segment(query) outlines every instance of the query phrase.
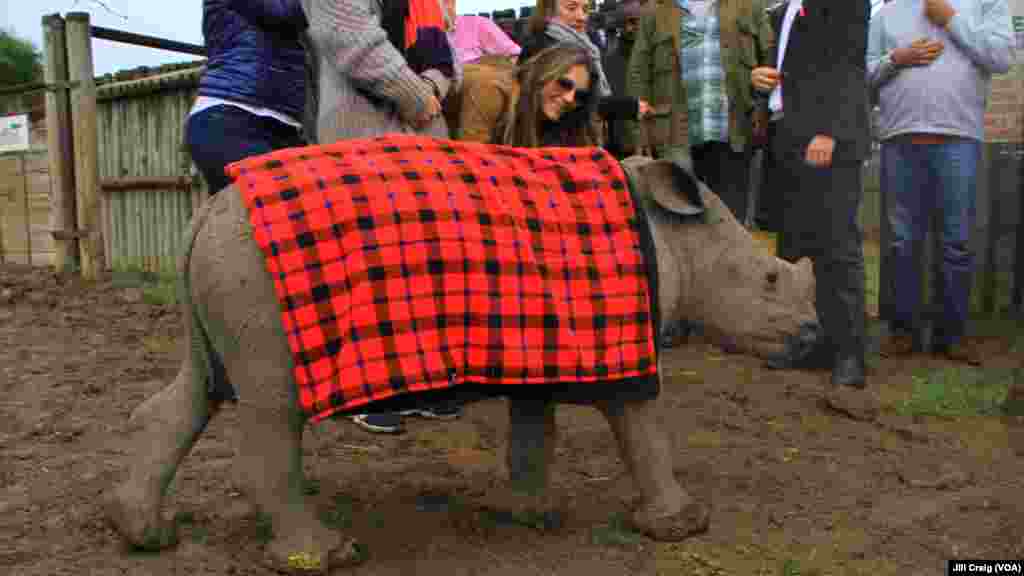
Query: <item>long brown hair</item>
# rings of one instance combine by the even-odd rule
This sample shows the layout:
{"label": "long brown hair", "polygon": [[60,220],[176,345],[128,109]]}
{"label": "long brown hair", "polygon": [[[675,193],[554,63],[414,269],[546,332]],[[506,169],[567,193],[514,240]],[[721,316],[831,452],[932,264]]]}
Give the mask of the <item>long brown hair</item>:
{"label": "long brown hair", "polygon": [[557,16],[558,0],[537,0],[535,7],[528,21],[528,34],[532,36],[540,34],[545,30],[548,20]]}
{"label": "long brown hair", "polygon": [[[519,98],[506,113],[504,120],[497,128],[495,143],[532,148],[543,146],[545,118],[543,114],[543,88],[549,83],[557,80],[575,66],[582,65],[588,70],[592,85],[596,82],[597,74],[589,53],[573,43],[559,43],[543,50],[518,67],[515,72],[519,87]],[[587,99],[580,107],[565,114],[558,122],[559,140],[558,145],[574,147],[596,146],[599,142],[595,121],[598,98],[597,91],[592,88]]]}

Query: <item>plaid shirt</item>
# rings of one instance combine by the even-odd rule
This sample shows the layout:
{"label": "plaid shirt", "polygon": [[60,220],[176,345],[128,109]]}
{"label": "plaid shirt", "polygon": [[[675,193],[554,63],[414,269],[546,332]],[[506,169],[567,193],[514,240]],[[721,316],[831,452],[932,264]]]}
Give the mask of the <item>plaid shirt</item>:
{"label": "plaid shirt", "polygon": [[721,56],[720,33],[716,0],[704,0],[708,4],[705,17],[701,18],[690,10],[690,0],[676,0],[683,12],[680,49],[680,68],[688,99],[688,129],[690,146],[698,146],[709,141],[729,142],[728,121],[728,99],[725,83],[725,73]]}

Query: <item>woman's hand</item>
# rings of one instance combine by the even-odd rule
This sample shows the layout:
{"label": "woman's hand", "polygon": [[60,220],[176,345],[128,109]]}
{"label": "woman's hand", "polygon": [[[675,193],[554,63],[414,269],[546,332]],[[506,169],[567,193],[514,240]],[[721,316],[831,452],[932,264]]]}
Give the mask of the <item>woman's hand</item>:
{"label": "woman's hand", "polygon": [[758,91],[765,92],[770,92],[777,86],[781,78],[781,73],[773,67],[766,66],[754,68],[751,73],[751,83]]}
{"label": "woman's hand", "polygon": [[805,159],[808,164],[815,167],[827,167],[831,165],[835,142],[833,138],[823,135],[816,135],[811,141],[807,148]]}

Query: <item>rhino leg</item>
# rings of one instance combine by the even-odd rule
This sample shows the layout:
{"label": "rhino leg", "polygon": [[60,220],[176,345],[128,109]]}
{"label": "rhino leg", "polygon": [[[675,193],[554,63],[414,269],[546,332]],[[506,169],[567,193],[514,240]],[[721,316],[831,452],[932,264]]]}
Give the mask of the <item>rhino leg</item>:
{"label": "rhino leg", "polygon": [[640,504],[631,518],[635,529],[656,540],[663,541],[679,541],[691,536],[705,532],[709,524],[709,512],[706,506],[694,500],[679,484],[673,474],[672,458],[669,439],[658,422],[654,401],[633,401],[629,402],[603,402],[598,406],[608,421],[619,445],[621,455],[636,484],[640,494]]}
{"label": "rhino leg", "polygon": [[290,351],[272,278],[267,272],[263,256],[252,237],[251,226],[237,189],[232,186],[220,192],[213,200],[209,221],[195,240],[191,275],[194,294],[212,345],[222,358],[229,381],[237,388],[239,424],[236,476],[245,495],[271,520],[274,537],[265,548],[265,560],[275,571],[326,573],[330,567],[353,563],[360,558],[354,542],[323,525],[317,517],[315,506],[304,492],[305,484],[302,465],[302,436],[305,418],[299,407]]}
{"label": "rhino leg", "polygon": [[540,494],[546,490],[550,477],[550,467],[553,460],[557,434],[555,423],[555,404],[539,400],[510,398],[508,402],[509,408],[509,420],[507,462],[511,487],[515,491],[532,495]]}
{"label": "rhino leg", "polygon": [[186,358],[175,380],[136,409],[129,422],[130,459],[127,480],[115,487],[105,498],[105,510],[108,518],[125,539],[137,547],[153,550],[166,547],[176,542],[174,523],[162,517],[162,504],[165,493],[179,465],[205,428],[216,408],[208,399],[206,389],[193,383],[190,358]]}
{"label": "rhino leg", "polygon": [[556,499],[548,490],[557,437],[555,418],[556,403],[541,400],[524,398],[509,398],[509,422],[506,459],[509,476],[508,489],[499,489],[498,500],[493,506],[513,516],[515,522],[528,522],[534,526],[539,519],[546,528],[556,528],[560,523],[560,516],[557,510]]}

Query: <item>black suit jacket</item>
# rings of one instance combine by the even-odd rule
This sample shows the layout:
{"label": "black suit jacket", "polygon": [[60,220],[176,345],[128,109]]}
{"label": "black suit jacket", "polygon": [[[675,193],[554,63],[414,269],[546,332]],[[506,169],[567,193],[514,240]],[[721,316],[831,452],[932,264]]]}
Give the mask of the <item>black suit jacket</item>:
{"label": "black suit jacket", "polygon": [[[789,35],[782,71],[783,117],[779,129],[789,144],[803,150],[815,135],[831,136],[836,142],[835,155],[837,160],[863,160],[870,148],[868,93],[865,75],[870,0],[803,0],[803,13],[795,16]],[[778,16],[780,29],[784,8]]]}

